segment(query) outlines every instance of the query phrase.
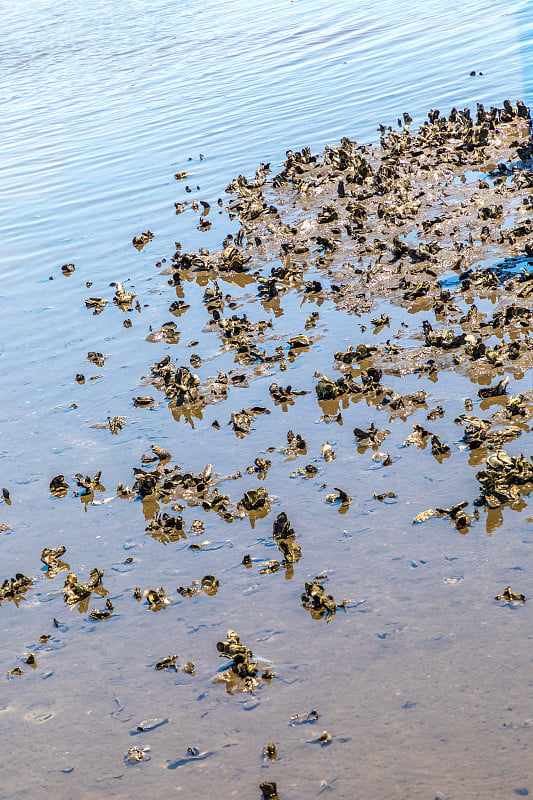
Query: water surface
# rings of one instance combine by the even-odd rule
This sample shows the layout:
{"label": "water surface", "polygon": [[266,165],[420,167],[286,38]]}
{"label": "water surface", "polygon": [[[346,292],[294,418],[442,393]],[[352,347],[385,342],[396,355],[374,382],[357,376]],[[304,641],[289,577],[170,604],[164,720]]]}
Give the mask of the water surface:
{"label": "water surface", "polygon": [[[194,427],[174,420],[164,404],[152,412],[132,407],[131,396],[148,393],[141,378],[167,352],[187,363],[192,351],[202,353],[201,379],[236,366],[205,327],[201,285],[187,284],[184,293],[193,310],[177,320],[181,340],[175,345],[146,341],[149,330],[172,318],[167,308],[176,295],[156,262],[172,255],[176,239],[188,250],[217,247],[231,227],[215,202],[235,174],[251,175],[261,161],[279,165],[287,148],[319,150],[346,135],[362,142],[376,141],[378,123],[391,124],[406,110],[418,124],[428,109],[500,104],[526,95],[531,82],[529,3],[479,0],[460,6],[445,2],[287,2],[208,2],[183,6],[163,0],[152,2],[8,2],[0,45],[2,118],[0,213],[3,221],[1,375],[1,483],[10,488],[13,504],[2,506],[0,520],[12,529],[0,535],[2,579],[20,571],[38,580],[19,609],[5,602],[0,610],[3,674],[34,650],[39,668],[5,682],[0,702],[2,798],[72,798],[211,796],[214,781],[226,796],[258,797],[262,780],[276,780],[282,800],[304,796],[420,798],[512,798],[528,784],[527,751],[531,746],[530,609],[492,608],[491,597],[515,578],[528,598],[532,594],[527,562],[533,538],[524,513],[506,510],[502,524],[478,524],[464,537],[441,520],[413,527],[411,518],[422,508],[456,502],[458,484],[465,496],[477,493],[474,472],[459,447],[437,473],[430,454],[404,449],[392,476],[356,451],[346,431],[372,423],[374,410],[346,403],[343,426],[315,422],[322,413],[312,392],[287,412],[273,405],[251,436],[239,441],[226,425],[232,410],[266,401],[268,384],[281,376],[260,375],[248,391],[207,409]],[[263,449],[275,447],[267,488],[279,499],[265,520],[229,524],[205,514],[206,536],[213,546],[194,553],[185,541],[165,546],[147,536],[140,502],[116,501],[86,508],[72,493],[61,501],[47,492],[53,475],[102,472],[107,498],[119,482],[132,484],[132,468],[153,442],[168,448],[183,467],[199,472],[209,460],[222,476],[244,469]],[[66,559],[80,576],[99,565],[118,613],[100,625],[63,606],[63,574],[48,582],[38,560],[43,546],[67,545]],[[279,678],[252,695],[230,696],[211,680],[220,665],[215,645],[228,628],[236,628],[259,656],[273,660]],[[281,377],[298,388],[312,390],[314,369],[331,374],[332,353],[349,345],[367,320],[340,315],[326,303],[311,359],[297,359]],[[259,573],[260,562],[277,556],[271,537],[273,516],[286,509],[305,551],[292,579]],[[185,599],[154,615],[132,599],[133,586],[176,588],[208,573],[222,581],[217,596]],[[327,624],[314,621],[298,602],[304,582],[325,569],[336,597],[365,601]],[[306,436],[310,461],[327,438],[338,457],[311,482],[288,478],[297,465],[279,453],[290,425]],[[448,407],[442,434],[454,443],[460,437],[453,421],[471,387],[468,380],[445,372],[437,382],[412,381]],[[96,317],[84,307],[90,295],[113,296],[115,280],[132,282],[143,309],[128,330],[112,302]],[[294,292],[286,296],[276,330],[285,342],[317,307]],[[173,204],[193,197],[211,202],[212,229],[202,234],[192,211],[176,217]],[[320,484],[349,486],[354,502],[344,516],[323,502]],[[154,671],[153,664],[171,652],[196,663],[197,676]],[[122,757],[139,740],[151,747],[151,762],[126,768]],[[222,291],[232,293],[259,320],[266,313],[244,288],[226,284]],[[140,720],[168,716],[171,721],[150,734],[130,736]],[[236,499],[259,481],[247,475],[220,487]],[[125,415],[128,424],[117,437],[97,427],[109,415]],[[260,754],[267,741],[276,741],[281,760],[266,767]],[[290,717],[317,708],[321,717],[316,724],[289,725]],[[393,513],[372,494],[392,488],[399,494]],[[139,254],[130,239],[149,228],[156,238]],[[211,756],[167,770],[183,758],[190,745]],[[383,303],[395,332],[407,315],[402,309]],[[393,428],[387,448],[399,456],[405,430]],[[101,370],[86,362],[89,349],[109,356]],[[335,740],[325,749],[312,740],[325,728]],[[65,279],[59,267],[71,261],[77,271]],[[240,563],[248,551],[255,563],[249,572]],[[172,177],[181,169],[193,173],[182,183]],[[421,326],[421,312],[408,318],[413,328]],[[42,633],[53,634],[47,645],[36,644]],[[185,509],[188,524],[201,512]],[[523,437],[508,452],[527,448]]]}

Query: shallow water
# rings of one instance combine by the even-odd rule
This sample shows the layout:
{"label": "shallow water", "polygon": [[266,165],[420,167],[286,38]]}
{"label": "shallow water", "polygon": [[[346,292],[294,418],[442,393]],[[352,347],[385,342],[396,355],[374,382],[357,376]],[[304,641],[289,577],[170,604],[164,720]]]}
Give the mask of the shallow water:
{"label": "shallow water", "polygon": [[[286,149],[337,143],[344,134],[366,143],[378,139],[377,124],[392,124],[404,110],[418,123],[430,107],[490,105],[527,96],[533,73],[527,44],[532,30],[527,3],[472,2],[459,10],[444,2],[318,3],[207,3],[181,8],[162,0],[148,8],[140,2],[32,3],[31,10],[8,2],[0,48],[3,109],[0,210],[3,222],[1,375],[1,484],[9,487],[13,503],[0,508],[2,578],[23,572],[38,579],[20,606],[1,604],[2,673],[21,663],[25,675],[5,681],[0,706],[2,798],[181,796],[211,797],[215,781],[222,796],[259,797],[259,782],[276,779],[281,800],[323,794],[335,797],[502,798],[533,791],[527,762],[532,726],[529,606],[493,608],[492,596],[510,582],[530,597],[532,580],[527,565],[533,540],[528,509],[483,516],[463,537],[445,519],[411,525],[418,510],[476,495],[478,487],[453,422],[473,388],[468,378],[443,371],[438,381],[403,379],[402,392],[423,388],[447,410],[438,432],[455,447],[438,471],[430,452],[399,448],[411,424],[425,421],[425,409],[392,428],[386,445],[396,461],[389,471],[355,448],[350,430],[375,420],[373,407],[345,402],[342,425],[324,423],[313,389],[315,369],[332,376],[332,354],[352,343],[366,319],[337,314],[332,303],[304,302],[296,290],[284,296],[275,332],[285,344],[315,308],[321,316],[310,357],[298,357],[283,375],[259,373],[247,391],[236,389],[191,424],[174,420],[164,404],[154,410],[134,409],[131,396],[157,393],[140,378],[166,353],[186,364],[192,351],[202,354],[201,379],[236,368],[231,354],[206,330],[201,285],[185,284],[184,294],[192,310],[178,318],[179,345],[146,341],[150,326],[159,329],[176,294],[155,262],[172,254],[179,239],[187,250],[218,246],[231,227],[215,202],[231,178],[241,172],[250,176],[261,160],[280,165]],[[210,546],[195,552],[188,547],[194,537],[165,546],[146,535],[141,502],[118,500],[87,508],[72,493],[74,473],[93,474],[100,469],[108,498],[119,482],[132,484],[132,469],[152,442],[167,448],[184,468],[200,472],[209,460],[220,475],[234,474],[272,445],[268,492],[278,498],[270,515],[251,526],[247,519],[229,525],[213,514],[202,516]],[[83,580],[94,565],[101,568],[117,613],[107,622],[95,623],[62,603],[63,573],[49,582],[38,559],[43,546],[67,545],[66,561]],[[211,681],[220,665],[215,643],[234,627],[259,656],[273,661],[278,677],[254,693],[231,696]],[[271,538],[273,515],[286,510],[302,544],[303,557],[287,581],[284,571],[260,576],[261,563],[279,554]],[[334,596],[362,602],[326,623],[315,621],[299,604],[304,582],[325,570]],[[87,296],[112,296],[116,279],[133,284],[143,309],[124,316],[111,302],[98,317],[84,307]],[[272,414],[257,418],[252,434],[239,441],[227,425],[232,409],[267,404]],[[414,331],[425,317],[385,302],[368,317],[387,311],[391,327],[371,338],[382,343],[406,320]],[[132,599],[133,586],[165,587],[175,603],[156,614]],[[202,234],[191,211],[175,217],[173,203],[193,197],[210,201],[212,229]],[[173,590],[211,572],[222,582],[217,595],[181,599]],[[272,404],[267,391],[272,380],[310,391],[285,412]],[[288,475],[318,457],[327,439],[338,457],[309,481]],[[171,652],[196,663],[197,676],[155,671],[152,665]],[[289,426],[305,436],[308,456],[289,462],[281,452]],[[268,317],[251,290],[224,283],[254,320]],[[339,484],[354,497],[345,515],[322,500]],[[246,473],[241,480],[220,484],[233,500],[261,482]],[[123,756],[132,745],[151,747],[151,761],[125,767]],[[50,479],[60,472],[72,486],[68,498],[56,499],[47,492]],[[117,436],[94,426],[110,416],[123,415],[128,424]],[[171,720],[151,733],[130,735],[141,720],[155,716]],[[290,717],[317,708],[321,717],[315,724],[289,725]],[[148,227],[156,237],[138,254],[130,240]],[[267,741],[276,741],[280,760],[267,766],[260,755]],[[180,763],[190,745],[210,755],[198,762]],[[102,369],[86,362],[89,349],[109,355]],[[505,448],[512,454],[528,450],[525,435]],[[395,503],[379,503],[372,494],[394,489]],[[334,739],[326,748],[313,741],[326,728]],[[20,658],[35,651],[39,668],[33,672]],[[515,392],[532,388],[527,376],[512,383]],[[75,274],[64,278],[60,265],[74,262]],[[188,507],[182,514],[189,523],[202,512]],[[180,169],[193,174],[181,183],[172,177]],[[251,571],[240,564],[245,552],[254,559]],[[42,633],[53,634],[45,646],[36,643]]]}

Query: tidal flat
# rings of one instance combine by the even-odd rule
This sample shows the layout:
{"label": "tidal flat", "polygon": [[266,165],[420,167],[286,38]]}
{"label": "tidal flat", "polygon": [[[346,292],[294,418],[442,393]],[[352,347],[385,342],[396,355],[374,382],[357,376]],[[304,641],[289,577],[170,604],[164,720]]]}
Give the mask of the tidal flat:
{"label": "tidal flat", "polygon": [[[75,308],[92,335],[65,345],[79,356],[77,371],[54,386],[58,446],[30,461],[32,421],[21,419],[28,450],[14,477],[3,472],[1,602],[4,682],[0,718],[4,732],[2,797],[123,798],[134,795],[211,797],[213,785],[224,785],[223,796],[298,798],[302,796],[422,798],[510,798],[530,792],[526,755],[531,745],[530,627],[531,461],[533,240],[531,115],[522,102],[500,107],[431,112],[419,127],[403,112],[396,127],[382,126],[376,146],[344,140],[321,151],[288,151],[282,170],[261,162],[254,175],[234,177],[221,198],[206,197],[194,176],[204,156],[175,167],[175,212],[200,233],[208,234],[213,218],[227,228],[218,245],[188,251],[179,241],[167,254],[150,259],[158,231],[149,222],[131,238],[131,256],[146,263],[146,279],[134,282],[124,269],[107,281],[72,263],[58,264],[52,278],[57,310]],[[62,370],[58,351],[50,382]]]}

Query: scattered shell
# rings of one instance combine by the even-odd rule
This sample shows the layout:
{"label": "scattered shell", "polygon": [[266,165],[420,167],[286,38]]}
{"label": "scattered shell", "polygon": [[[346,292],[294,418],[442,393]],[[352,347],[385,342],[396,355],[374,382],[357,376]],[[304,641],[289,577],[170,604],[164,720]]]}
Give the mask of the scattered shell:
{"label": "scattered shell", "polygon": [[125,761],[132,764],[139,763],[144,760],[149,760],[146,751],[134,746],[135,747],[130,747],[125,757]]}
{"label": "scattered shell", "polygon": [[176,653],[175,655],[168,656],[162,659],[155,664],[155,669],[160,671],[163,670],[171,669],[177,672],[178,670],[176,663],[177,657]]}
{"label": "scattered shell", "polygon": [[93,609],[89,615],[91,620],[95,621],[99,621],[107,619],[113,614],[114,608],[112,602],[107,598],[105,609]]}
{"label": "scattered shell", "polygon": [[104,571],[93,568],[90,573],[89,580],[84,584],[80,583],[75,573],[69,573],[65,581],[64,587],[62,590],[65,602],[70,606],[87,601],[80,607],[80,611],[84,610],[83,605],[86,605],[92,592],[96,591],[102,596],[108,594],[102,585],[102,580]]}
{"label": "scattered shell", "polygon": [[154,238],[154,234],[148,230],[148,231],[141,233],[140,236],[134,236],[132,242],[134,247],[139,251],[143,249],[146,244]]}
{"label": "scattered shell", "polygon": [[277,751],[275,743],[271,742],[264,746],[263,751],[263,756],[271,761],[276,761],[277,757]]}
{"label": "scattered shell", "polygon": [[135,407],[141,407],[139,408],[153,406],[154,402],[154,398],[150,396],[137,396],[132,398],[133,403]]}
{"label": "scattered shell", "polygon": [[124,310],[130,310],[134,299],[135,299],[136,295],[134,292],[126,292],[123,284],[118,280],[115,285],[116,290],[113,298],[113,302]]}
{"label": "scattered shell", "polygon": [[344,490],[334,487],[337,494],[326,494],[326,502],[330,503],[334,503],[340,501],[341,505],[349,505],[352,499]]}
{"label": "scattered shell", "polygon": [[107,301],[99,297],[92,297],[85,300],[85,304],[88,309],[92,309],[94,315],[101,313],[107,304]]}
{"label": "scattered shell", "polygon": [[504,590],[501,595],[498,595],[494,598],[497,600],[503,600],[509,603],[517,602],[524,603],[527,601],[524,595],[513,591],[510,586],[506,586]]}
{"label": "scattered shell", "polygon": [[62,498],[66,496],[68,491],[69,486],[65,480],[64,475],[56,475],[51,481],[49,487],[50,491],[55,497]]}
{"label": "scattered shell", "polygon": [[331,445],[329,442],[325,442],[322,446],[321,450],[322,456],[326,462],[329,462],[336,458],[335,454]]}
{"label": "scattered shell", "polygon": [[70,569],[70,565],[67,563],[60,560],[66,551],[66,546],[60,546],[55,548],[44,548],[41,554],[41,560],[48,568],[47,573],[47,577],[52,578],[62,571]]}
{"label": "scattered shell", "polygon": [[153,719],[144,720],[139,723],[134,731],[131,732],[134,734],[146,732],[150,732],[168,723],[170,718],[159,719],[155,718]]}
{"label": "scattered shell", "polygon": [[276,782],[272,781],[264,782],[259,787],[262,793],[262,800],[279,800],[277,792],[277,786]]}
{"label": "scattered shell", "polygon": [[303,607],[309,610],[314,618],[318,619],[324,617],[329,624],[337,609],[337,605],[332,595],[326,595],[322,584],[316,580],[311,582],[306,582],[305,587],[305,593],[301,597]]}
{"label": "scattered shell", "polygon": [[117,416],[113,417],[107,417],[107,423],[110,429],[112,434],[116,435],[119,431],[123,429],[126,421],[124,417]]}
{"label": "scattered shell", "polygon": [[99,367],[103,367],[106,359],[106,357],[101,353],[93,351],[89,351],[87,356],[87,360]]}
{"label": "scattered shell", "polygon": [[149,604],[150,610],[154,611],[158,611],[164,608],[172,602],[167,596],[162,586],[158,589],[149,589],[144,592],[144,596]]}

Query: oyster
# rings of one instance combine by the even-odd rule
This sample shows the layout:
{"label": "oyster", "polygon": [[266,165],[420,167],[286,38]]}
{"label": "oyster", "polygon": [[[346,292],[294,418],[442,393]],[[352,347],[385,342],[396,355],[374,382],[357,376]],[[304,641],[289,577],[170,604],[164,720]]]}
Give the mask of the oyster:
{"label": "oyster", "polygon": [[134,747],[130,747],[125,757],[126,763],[133,764],[139,763],[144,760],[149,760],[149,756],[147,759],[147,752],[137,747],[133,746]]}
{"label": "oyster", "polygon": [[285,512],[281,512],[277,517],[273,525],[273,538],[284,558],[285,564],[296,562],[300,560],[302,553],[300,545],[296,541],[296,535]]}
{"label": "oyster", "polygon": [[16,573],[15,577],[10,579],[5,579],[0,586],[0,604],[5,600],[11,600],[18,606],[25,593],[33,583],[32,579],[20,573]]}
{"label": "oyster", "polygon": [[75,573],[69,573],[66,579],[62,592],[65,602],[70,606],[80,603],[80,612],[86,611],[87,604],[92,592],[96,591],[99,595],[104,596],[109,593],[102,587],[102,580],[104,571],[93,568],[90,573],[89,579],[85,584],[80,583]]}
{"label": "oyster", "polygon": [[149,230],[142,233],[138,236],[134,236],[132,242],[133,246],[139,251],[143,249],[146,244],[154,238],[154,234]]}
{"label": "oyster", "polygon": [[303,607],[309,610],[315,619],[325,618],[328,623],[330,622],[337,609],[337,604],[331,594],[325,594],[323,585],[317,580],[305,583],[305,592],[301,596],[302,603]]}
{"label": "oyster", "polygon": [[145,590],[144,595],[146,598],[151,611],[158,611],[164,608],[172,602],[167,596],[162,586],[157,589],[153,589]]}
{"label": "oyster", "polygon": [[149,396],[137,396],[132,398],[133,403],[135,407],[153,407],[155,401],[153,397]]}
{"label": "oyster", "polygon": [[155,664],[155,669],[159,671],[164,670],[171,669],[177,672],[178,670],[176,663],[177,659],[177,655],[176,654],[165,657]]}
{"label": "oyster", "polygon": [[259,787],[262,793],[262,800],[280,800],[277,792],[277,786],[276,782],[272,781],[262,782]]}
{"label": "oyster", "polygon": [[372,423],[368,429],[364,430],[360,428],[356,427],[353,432],[356,439],[363,447],[378,447],[390,432],[389,430],[385,430],[381,431],[376,428],[375,423]]}
{"label": "oyster", "polygon": [[277,758],[277,751],[275,743],[271,742],[264,746],[263,751],[263,756],[271,761],[275,761]]}
{"label": "oyster", "polygon": [[494,386],[483,388],[478,391],[478,396],[482,398],[488,398],[497,396],[501,396],[507,394],[507,386],[509,382],[509,376],[500,381]]}
{"label": "oyster", "polygon": [[99,367],[103,367],[106,359],[102,353],[97,352],[93,351],[89,351],[87,355],[87,360]]}
{"label": "oyster", "polygon": [[510,586],[506,586],[501,595],[498,595],[494,598],[497,600],[503,600],[509,603],[518,602],[525,603],[526,599],[524,595],[516,592],[512,590]]}
{"label": "oyster", "polygon": [[60,546],[55,548],[44,548],[41,554],[41,562],[47,566],[47,577],[52,578],[62,571],[70,569],[70,565],[67,563],[61,560],[61,556],[63,556],[66,551],[66,546]]}
{"label": "oyster", "polygon": [[87,299],[86,298],[85,303],[86,307],[93,310],[93,316],[101,313],[107,304],[107,300],[105,300],[100,297],[91,297]]}
{"label": "oyster", "polygon": [[117,434],[123,428],[126,421],[124,417],[117,416],[113,417],[107,417],[107,423],[110,429],[112,434]]}
{"label": "oyster", "polygon": [[51,479],[49,488],[51,493],[56,497],[61,498],[65,497],[67,494],[69,486],[65,480],[64,475],[58,475]]}
{"label": "oyster", "polygon": [[431,449],[433,456],[438,457],[446,457],[450,455],[451,451],[449,446],[441,441],[439,437],[435,434],[431,436]]}
{"label": "oyster", "polygon": [[336,494],[331,493],[326,495],[326,502],[333,503],[340,501],[342,505],[349,505],[352,499],[344,490],[334,487]]}
{"label": "oyster", "polygon": [[91,620],[95,621],[99,621],[107,619],[111,616],[114,610],[113,604],[109,598],[106,600],[105,609],[93,609],[89,615]]}
{"label": "oyster", "polygon": [[322,446],[321,451],[322,456],[326,462],[330,462],[336,458],[335,454],[331,445],[329,442],[325,442]]}
{"label": "oyster", "polygon": [[250,511],[264,508],[269,506],[269,502],[270,500],[267,489],[261,487],[256,490],[253,489],[246,492],[243,496],[238,505],[242,505],[246,511]]}
{"label": "oyster", "polygon": [[124,310],[131,310],[132,303],[136,296],[136,293],[132,292],[126,292],[123,284],[118,280],[115,285],[115,294],[113,298],[113,302]]}

